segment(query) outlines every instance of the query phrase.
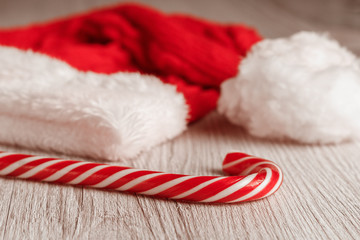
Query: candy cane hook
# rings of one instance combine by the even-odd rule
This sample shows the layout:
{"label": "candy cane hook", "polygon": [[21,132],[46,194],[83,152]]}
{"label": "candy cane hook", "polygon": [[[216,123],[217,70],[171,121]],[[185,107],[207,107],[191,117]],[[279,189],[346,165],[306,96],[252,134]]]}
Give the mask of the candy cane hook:
{"label": "candy cane hook", "polygon": [[138,169],[134,169],[129,167],[72,160],[65,160],[53,158],[33,156],[31,155],[0,152],[0,176],[8,176],[25,179],[65,184],[88,186],[89,187],[131,192],[158,197],[189,201],[223,203],[231,203],[254,200],[266,197],[274,193],[280,186],[283,179],[283,175],[281,169],[271,161],[259,158],[242,153],[228,153],[223,163],[223,172],[230,174],[239,176],[192,176],[177,174],[171,174],[160,172]]}

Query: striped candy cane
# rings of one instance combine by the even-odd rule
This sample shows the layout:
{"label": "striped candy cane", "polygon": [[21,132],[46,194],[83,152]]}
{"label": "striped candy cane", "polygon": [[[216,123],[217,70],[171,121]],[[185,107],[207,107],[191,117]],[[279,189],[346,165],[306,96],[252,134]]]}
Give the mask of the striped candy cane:
{"label": "striped candy cane", "polygon": [[192,176],[177,174],[171,174],[160,172],[138,169],[134,169],[129,167],[72,160],[66,160],[22,154],[16,154],[0,152],[0,175],[32,180],[75,185],[89,186],[89,187],[131,192],[158,197],[200,202],[231,203],[254,200],[266,197],[275,192],[280,186],[282,182],[283,176],[280,168],[271,161],[255,157],[242,153],[229,153],[226,157],[223,163],[223,168],[224,172],[232,175],[241,175],[239,176]]}

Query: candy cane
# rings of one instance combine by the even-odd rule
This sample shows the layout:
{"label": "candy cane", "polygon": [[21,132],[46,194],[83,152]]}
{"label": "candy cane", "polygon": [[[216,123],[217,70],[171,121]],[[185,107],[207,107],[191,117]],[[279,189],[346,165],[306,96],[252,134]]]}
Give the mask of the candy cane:
{"label": "candy cane", "polygon": [[89,187],[131,192],[158,197],[190,201],[202,202],[231,203],[254,200],[266,197],[275,192],[281,185],[283,178],[281,169],[271,161],[259,158],[242,153],[229,153],[226,157],[223,163],[223,171],[228,174],[241,176],[192,176],[177,174],[170,174],[161,172],[138,169],[134,169],[129,167],[72,160],[65,160],[53,158],[33,156],[31,155],[0,152],[0,175],[32,180],[75,185],[89,186]]}

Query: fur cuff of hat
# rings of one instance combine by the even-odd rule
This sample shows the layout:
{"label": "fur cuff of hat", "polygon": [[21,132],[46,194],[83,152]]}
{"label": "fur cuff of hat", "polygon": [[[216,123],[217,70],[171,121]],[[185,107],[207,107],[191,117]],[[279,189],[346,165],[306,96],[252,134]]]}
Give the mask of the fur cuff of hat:
{"label": "fur cuff of hat", "polygon": [[32,148],[38,148],[76,155],[113,160],[119,160],[136,156],[139,152],[150,148],[181,133],[186,127],[186,121],[188,110],[183,94],[177,92],[174,85],[165,84],[153,76],[136,73],[97,74],[88,72],[81,72],[60,61],[41,54],[8,47],[0,47],[0,142],[7,144],[14,144]]}

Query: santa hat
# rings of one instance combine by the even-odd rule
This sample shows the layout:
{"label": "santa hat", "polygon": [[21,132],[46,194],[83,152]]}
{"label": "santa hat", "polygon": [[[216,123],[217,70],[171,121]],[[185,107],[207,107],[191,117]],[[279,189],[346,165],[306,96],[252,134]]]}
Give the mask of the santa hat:
{"label": "santa hat", "polygon": [[48,23],[0,31],[0,142],[78,155],[114,160],[136,156],[140,152],[176,136],[186,129],[186,125],[199,119],[217,107],[232,122],[247,128],[251,134],[262,137],[283,138],[309,143],[327,143],[360,138],[360,73],[359,62],[354,55],[326,36],[313,33],[300,33],[288,39],[264,40],[252,29],[243,25],[222,25],[182,15],[166,15],[143,6],[128,4],[101,10]]}

